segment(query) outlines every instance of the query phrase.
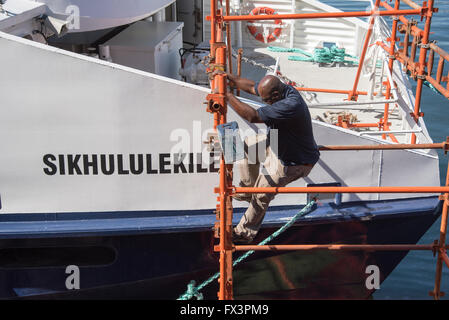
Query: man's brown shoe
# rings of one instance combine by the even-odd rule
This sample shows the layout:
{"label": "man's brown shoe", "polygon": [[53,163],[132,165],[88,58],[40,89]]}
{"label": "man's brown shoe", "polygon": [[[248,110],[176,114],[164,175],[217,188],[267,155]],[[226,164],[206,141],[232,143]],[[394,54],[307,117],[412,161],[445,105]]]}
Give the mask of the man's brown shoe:
{"label": "man's brown shoe", "polygon": [[235,244],[248,244],[252,242],[253,240],[254,239],[249,239],[244,237],[244,236],[236,234],[234,230],[233,229],[232,236],[232,242]]}

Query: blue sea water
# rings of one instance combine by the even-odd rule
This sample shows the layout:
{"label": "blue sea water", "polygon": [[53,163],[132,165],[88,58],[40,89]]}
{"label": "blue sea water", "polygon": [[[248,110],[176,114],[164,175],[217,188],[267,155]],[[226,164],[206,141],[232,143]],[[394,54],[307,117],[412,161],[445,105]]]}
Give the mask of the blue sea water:
{"label": "blue sea water", "polygon": [[[409,253],[383,283],[373,296],[375,300],[394,299],[434,299],[427,294],[434,288],[436,259],[431,252],[423,251],[415,251]],[[425,87],[423,95],[422,109],[427,127],[434,142],[443,142],[449,134],[449,100]],[[431,40],[437,40],[437,45],[449,53],[449,0],[435,0],[435,7],[439,8],[439,12],[432,18]],[[370,5],[369,1],[337,0],[320,0],[325,3],[345,11],[364,10]],[[420,240],[419,244],[430,244],[439,238],[440,218],[425,234]],[[445,155],[441,150],[440,155],[440,171],[441,185],[445,183],[449,155]],[[443,265],[443,272],[441,288],[447,295],[441,299],[449,299],[449,268]],[[447,75],[448,65],[444,74]],[[417,4],[422,1],[416,0]],[[420,26],[423,30],[422,22]]]}

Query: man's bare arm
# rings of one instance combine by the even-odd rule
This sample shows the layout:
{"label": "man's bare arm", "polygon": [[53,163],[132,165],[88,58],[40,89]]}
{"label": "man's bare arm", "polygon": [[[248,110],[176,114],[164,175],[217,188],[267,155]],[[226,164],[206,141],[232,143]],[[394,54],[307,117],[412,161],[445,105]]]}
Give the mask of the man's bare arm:
{"label": "man's bare arm", "polygon": [[235,97],[232,93],[228,92],[226,95],[228,102],[232,107],[239,115],[241,117],[251,123],[263,123],[263,122],[256,110],[247,104],[242,102]]}
{"label": "man's bare arm", "polygon": [[249,79],[238,77],[238,76],[227,73],[227,77],[234,86],[239,89],[251,94],[256,95],[257,95],[255,85],[255,81]]}

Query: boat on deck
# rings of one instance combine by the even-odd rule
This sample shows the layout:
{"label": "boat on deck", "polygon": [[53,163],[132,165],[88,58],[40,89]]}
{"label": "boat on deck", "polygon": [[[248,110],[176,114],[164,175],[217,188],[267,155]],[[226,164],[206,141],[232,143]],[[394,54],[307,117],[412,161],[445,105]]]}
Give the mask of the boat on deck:
{"label": "boat on deck", "polygon": [[[130,298],[177,299],[192,279],[201,282],[218,272],[218,254],[214,251],[215,239],[217,173],[220,158],[203,143],[214,132],[212,115],[206,111],[205,98],[211,91],[206,71],[210,45],[210,1],[190,0],[127,1],[123,2],[67,0],[6,0],[0,11],[0,47],[2,52],[0,134],[3,142],[0,162],[0,299],[125,299]],[[230,22],[233,72],[257,81],[268,73],[276,74],[301,92],[311,111],[315,139],[320,146],[357,145],[433,144],[423,119],[415,110],[416,101],[408,76],[397,58],[389,70],[390,56],[383,47],[391,35],[384,17],[375,17],[366,53],[363,46],[370,24],[361,18],[345,17],[271,21]],[[378,266],[382,283],[409,251],[313,251],[257,252],[233,270],[235,299],[368,299],[376,289],[366,286],[367,266]],[[275,240],[275,244],[415,244],[441,214],[442,202],[436,193],[350,193],[319,196],[311,211]],[[324,151],[309,177],[288,185],[294,187],[317,186],[440,186],[439,157],[435,149]],[[333,13],[341,11],[315,0],[275,0],[262,4],[255,0],[231,1],[231,15],[260,14],[268,7],[276,14],[301,13]],[[256,243],[270,235],[310,203],[311,194],[279,195],[271,203]],[[264,126],[247,124],[229,107],[228,121],[236,121],[243,135],[256,135]],[[201,291],[206,299],[215,299],[219,284],[215,281]],[[341,60],[320,60],[317,54],[337,49]],[[236,225],[247,206],[235,201],[233,221]],[[262,105],[256,97],[242,94],[241,99],[256,108]],[[79,277],[78,286],[67,285],[74,265]],[[238,185],[239,173],[234,169],[234,184]],[[359,57],[364,56],[362,67],[358,69]],[[352,89],[361,69],[357,88]]]}

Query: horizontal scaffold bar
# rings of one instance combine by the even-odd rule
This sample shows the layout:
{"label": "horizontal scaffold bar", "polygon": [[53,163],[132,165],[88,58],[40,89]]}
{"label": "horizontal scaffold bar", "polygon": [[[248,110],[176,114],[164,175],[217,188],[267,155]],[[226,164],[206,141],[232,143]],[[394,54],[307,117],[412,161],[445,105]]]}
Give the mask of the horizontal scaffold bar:
{"label": "horizontal scaffold bar", "polygon": [[440,149],[447,150],[449,147],[449,141],[440,143],[420,144],[392,144],[370,145],[340,145],[319,146],[319,151],[341,151],[346,150],[344,151],[353,150],[393,150],[416,149]]}
{"label": "horizontal scaffold bar", "polygon": [[449,187],[436,186],[424,187],[416,187],[406,186],[390,187],[384,186],[386,187],[256,187],[233,187],[229,188],[236,194],[241,193],[271,193],[269,194],[278,193],[353,193],[449,193]]}
{"label": "horizontal scaffold bar", "polygon": [[[331,89],[313,88],[295,87],[295,89],[299,91],[314,92],[328,93],[343,94],[348,94],[352,91],[350,90],[343,90]],[[356,94],[359,95],[367,95],[369,94],[365,91],[357,91]]]}
{"label": "horizontal scaffold bar", "polygon": [[[413,35],[418,36],[418,35],[421,36],[424,34],[423,30],[420,29],[414,25],[410,25],[410,31],[411,31]],[[394,8],[390,6],[387,2],[382,2],[379,4],[388,10],[394,10]],[[398,17],[400,21],[407,25],[409,21],[404,17],[402,16],[400,16]]]}
{"label": "horizontal scaffold bar", "polygon": [[374,245],[366,244],[362,245],[342,244],[313,244],[311,245],[240,245],[234,246],[235,251],[247,251],[251,250],[258,251],[276,251],[299,250],[356,250],[389,251],[398,251],[421,250],[433,250],[439,246],[434,244],[428,245],[415,245],[411,244],[397,245]]}
{"label": "horizontal scaffold bar", "polygon": [[419,9],[422,7],[420,6],[414,2],[410,0],[401,0],[401,2],[403,2],[410,6],[411,7],[415,9]]}
{"label": "horizontal scaffold bar", "polygon": [[430,43],[429,45],[431,49],[437,53],[447,61],[449,62],[449,53],[448,53],[441,48],[434,44],[435,43]]}
{"label": "horizontal scaffold bar", "polygon": [[[309,19],[332,18],[337,18],[360,17],[366,17],[375,15],[378,16],[390,16],[413,15],[422,15],[422,9],[411,9],[409,10],[389,10],[381,11],[377,10],[352,12],[331,12],[313,13],[291,14],[260,15],[245,15],[225,16],[221,17],[223,21],[244,21],[267,20],[272,20],[295,19]],[[210,17],[207,18],[210,20]]]}
{"label": "horizontal scaffold bar", "polygon": [[[403,53],[403,51],[396,51],[397,58],[409,71],[414,72],[416,68],[414,60]],[[444,87],[435,79],[431,76],[425,74],[425,79],[431,84],[445,97],[449,100],[449,89]],[[440,48],[433,44],[429,44],[430,48],[434,51],[438,53],[444,60],[449,61],[449,54]],[[383,43],[379,41],[375,43],[387,52],[391,49]]]}

